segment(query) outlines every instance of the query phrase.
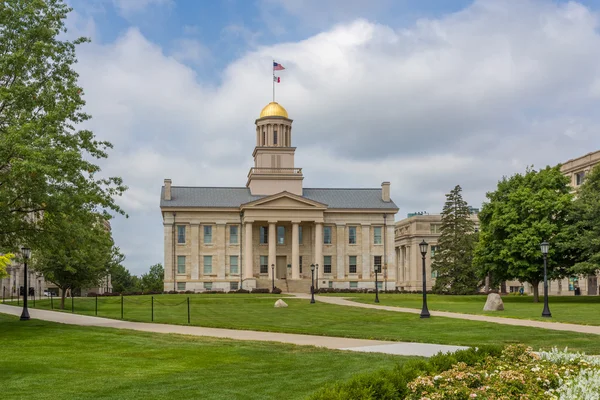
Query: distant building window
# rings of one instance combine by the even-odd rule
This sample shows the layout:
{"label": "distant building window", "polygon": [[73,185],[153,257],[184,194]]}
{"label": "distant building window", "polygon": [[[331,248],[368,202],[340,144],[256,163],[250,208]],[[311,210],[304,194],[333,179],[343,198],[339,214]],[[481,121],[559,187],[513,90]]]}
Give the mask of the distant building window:
{"label": "distant building window", "polygon": [[358,288],[358,282],[356,281],[351,281],[350,283],[350,287],[351,289],[354,288]]}
{"label": "distant building window", "polygon": [[430,227],[430,233],[434,234],[438,234],[441,233],[441,225],[439,224],[431,224]]}
{"label": "distant building window", "polygon": [[440,247],[436,245],[432,245],[430,249],[431,249],[431,257],[432,259],[436,256],[435,255],[439,248]]}
{"label": "distant building window", "polygon": [[374,227],[374,244],[382,244],[382,227]]}
{"label": "distant building window", "polygon": [[357,257],[355,256],[349,256],[349,273],[352,274],[356,274],[357,272]]}
{"label": "distant building window", "polygon": [[382,271],[382,256],[374,256],[374,267],[377,269],[377,273],[381,273]]}
{"label": "distant building window", "polygon": [[383,283],[382,281],[378,281],[377,284],[377,289],[380,290],[382,289]]}
{"label": "distant building window", "polygon": [[230,274],[239,274],[238,257],[237,255],[233,256],[230,256]]}
{"label": "distant building window", "polygon": [[277,244],[282,245],[285,243],[285,227],[283,226],[277,226]]}
{"label": "distant building window", "polygon": [[186,257],[184,256],[177,256],[177,273],[180,274],[185,274],[186,272]]}
{"label": "distant building window", "polygon": [[204,265],[203,270],[205,275],[213,274],[212,273],[212,256],[204,256]]}
{"label": "distant building window", "polygon": [[238,226],[236,225],[231,225],[230,228],[230,244],[238,244]]}
{"label": "distant building window", "polygon": [[204,289],[207,290],[212,290],[212,282],[204,282],[203,285]]}
{"label": "distant building window", "polygon": [[233,291],[238,290],[239,286],[239,283],[237,282],[230,282],[230,290]]}
{"label": "distant building window", "polygon": [[303,240],[303,233],[302,226],[300,226],[298,227],[299,239],[299,244],[302,244]]}
{"label": "distant building window", "polygon": [[265,146],[266,144],[266,134],[263,130],[262,135],[262,145]]}
{"label": "distant building window", "polygon": [[176,241],[180,244],[185,244],[186,240],[185,234],[186,232],[186,227],[183,225],[178,225],[177,228],[178,241]]}
{"label": "distant building window", "polygon": [[585,172],[582,171],[575,174],[576,184],[578,186],[582,184],[584,180],[585,176]]}
{"label": "distant building window", "polygon": [[302,269],[303,257],[301,256],[299,256],[299,273],[302,274]]}
{"label": "distant building window", "polygon": [[268,274],[268,256],[260,256],[260,274]]}
{"label": "distant building window", "polygon": [[519,293],[520,291],[521,286],[510,286],[509,291],[511,293]]}
{"label": "distant building window", "polygon": [[333,282],[331,281],[328,282],[328,287],[331,288],[333,288]]}
{"label": "distant building window", "polygon": [[323,235],[324,244],[330,244],[332,243],[331,228],[330,226],[325,226],[324,229],[324,237]]}
{"label": "distant building window", "polygon": [[267,244],[268,242],[268,227],[264,226],[261,226],[259,229],[259,243],[262,244]]}
{"label": "distant building window", "polygon": [[349,229],[349,244],[356,244],[356,227],[352,226],[350,226]]}
{"label": "distant building window", "polygon": [[331,256],[324,256],[323,269],[323,273],[327,274],[331,274],[332,268],[331,262],[332,258]]}
{"label": "distant building window", "polygon": [[579,287],[578,277],[570,277],[569,280],[569,285],[568,290],[570,291],[574,291],[575,289],[575,288]]}
{"label": "distant building window", "polygon": [[274,131],[273,134],[273,143],[276,145],[278,142],[277,131]]}
{"label": "distant building window", "polygon": [[177,290],[180,291],[185,291],[186,289],[186,283],[184,282],[178,282],[177,285]]}
{"label": "distant building window", "polygon": [[438,277],[438,271],[436,270],[432,270],[431,273],[431,278],[434,279]]}
{"label": "distant building window", "polygon": [[204,226],[204,242],[205,244],[209,244],[212,243],[212,226],[207,226]]}

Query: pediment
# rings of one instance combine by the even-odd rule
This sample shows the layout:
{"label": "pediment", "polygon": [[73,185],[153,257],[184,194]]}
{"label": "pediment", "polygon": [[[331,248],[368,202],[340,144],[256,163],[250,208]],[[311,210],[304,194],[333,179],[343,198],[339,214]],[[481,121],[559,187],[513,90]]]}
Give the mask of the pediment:
{"label": "pediment", "polygon": [[263,209],[326,209],[327,205],[284,191],[280,193],[265,197],[242,205],[242,208]]}

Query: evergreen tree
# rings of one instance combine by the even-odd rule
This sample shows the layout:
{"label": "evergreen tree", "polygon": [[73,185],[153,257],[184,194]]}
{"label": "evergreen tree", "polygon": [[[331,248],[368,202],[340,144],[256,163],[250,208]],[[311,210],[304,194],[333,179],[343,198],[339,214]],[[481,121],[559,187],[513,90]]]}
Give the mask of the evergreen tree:
{"label": "evergreen tree", "polygon": [[476,235],[474,231],[474,223],[470,217],[470,211],[467,202],[462,199],[461,188],[458,184],[451,192],[446,195],[446,200],[442,214],[441,234],[438,240],[438,249],[435,254],[431,270],[437,273],[436,281],[433,290],[438,293],[461,294],[469,294],[477,291],[480,281],[472,262],[472,254],[476,240]]}

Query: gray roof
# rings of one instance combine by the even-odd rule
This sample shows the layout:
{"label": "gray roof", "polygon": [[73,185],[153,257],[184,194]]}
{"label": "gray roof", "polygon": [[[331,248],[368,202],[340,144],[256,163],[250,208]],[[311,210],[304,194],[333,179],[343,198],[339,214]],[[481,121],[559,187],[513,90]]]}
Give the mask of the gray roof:
{"label": "gray roof", "polygon": [[[269,196],[251,194],[249,189],[245,187],[189,187],[171,186],[171,201],[164,201],[164,185],[161,190],[160,207],[213,207],[238,208],[243,204]],[[386,202],[382,201],[382,188],[366,189],[361,188],[353,189],[321,188],[304,188],[302,197],[325,204],[331,209],[380,209],[397,210],[398,208],[393,201]]]}

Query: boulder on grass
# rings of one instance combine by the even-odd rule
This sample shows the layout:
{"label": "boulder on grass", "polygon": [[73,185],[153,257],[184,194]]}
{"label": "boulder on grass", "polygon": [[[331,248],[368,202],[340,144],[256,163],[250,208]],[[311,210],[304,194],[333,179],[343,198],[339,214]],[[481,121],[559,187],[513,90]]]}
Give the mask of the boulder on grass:
{"label": "boulder on grass", "polygon": [[278,299],[275,303],[274,307],[277,308],[281,308],[288,307],[288,306],[282,299]]}
{"label": "boulder on grass", "polygon": [[485,311],[503,311],[504,309],[503,302],[500,295],[497,293],[492,293],[488,294],[487,300],[483,309]]}

